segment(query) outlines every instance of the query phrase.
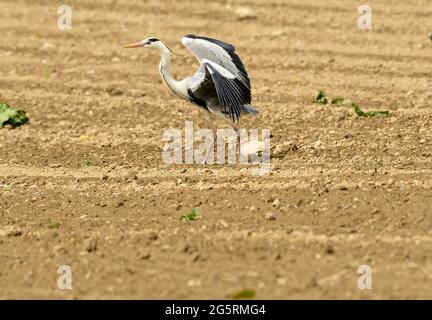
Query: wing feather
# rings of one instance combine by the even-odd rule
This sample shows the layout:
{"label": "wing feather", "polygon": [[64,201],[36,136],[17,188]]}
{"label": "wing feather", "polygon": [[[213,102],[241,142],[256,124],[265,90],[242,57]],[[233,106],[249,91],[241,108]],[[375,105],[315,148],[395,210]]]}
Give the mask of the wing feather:
{"label": "wing feather", "polygon": [[206,37],[191,35],[187,35],[182,38],[182,44],[194,54],[201,63],[205,59],[213,62],[223,67],[232,74],[248,88],[251,89],[250,80],[243,64],[240,58],[235,52],[235,47],[225,42],[218,40]]}
{"label": "wing feather", "polygon": [[221,106],[222,112],[227,118],[231,118],[232,122],[237,122],[240,117],[240,113],[243,105],[250,103],[251,98],[250,89],[230,72],[223,67],[213,62],[203,58],[202,62],[212,79],[216,92],[218,100]]}

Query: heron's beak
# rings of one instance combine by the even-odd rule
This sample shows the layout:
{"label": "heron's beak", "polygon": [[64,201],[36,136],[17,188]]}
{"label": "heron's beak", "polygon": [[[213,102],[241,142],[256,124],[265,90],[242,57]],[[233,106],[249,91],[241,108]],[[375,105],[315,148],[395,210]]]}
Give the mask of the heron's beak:
{"label": "heron's beak", "polygon": [[123,46],[123,48],[136,48],[141,47],[143,46],[141,42],[136,42],[138,43],[134,43],[128,44]]}

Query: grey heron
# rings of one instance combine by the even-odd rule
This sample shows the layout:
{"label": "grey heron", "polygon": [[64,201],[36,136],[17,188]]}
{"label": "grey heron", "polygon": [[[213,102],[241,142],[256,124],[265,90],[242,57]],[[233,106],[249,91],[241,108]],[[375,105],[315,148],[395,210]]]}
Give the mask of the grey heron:
{"label": "grey heron", "polygon": [[172,93],[179,97],[200,107],[204,112],[205,118],[213,133],[213,138],[216,138],[216,130],[212,120],[216,118],[222,119],[227,123],[238,133],[238,128],[236,124],[239,120],[241,114],[248,114],[257,115],[258,113],[251,105],[251,87],[249,77],[243,64],[236,52],[233,45],[216,39],[188,34],[182,38],[182,44],[198,59],[200,66],[194,75],[179,81],[175,80],[171,74],[170,69],[172,52],[162,41],[155,37],[151,37],[136,43],[125,45],[124,48],[149,48],[156,49],[160,55],[159,71],[162,78]]}

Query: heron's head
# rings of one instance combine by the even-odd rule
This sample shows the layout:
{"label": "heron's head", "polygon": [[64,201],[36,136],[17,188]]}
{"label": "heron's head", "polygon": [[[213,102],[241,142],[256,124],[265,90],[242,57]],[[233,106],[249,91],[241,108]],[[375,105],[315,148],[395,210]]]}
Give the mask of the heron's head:
{"label": "heron's head", "polygon": [[174,52],[160,40],[158,38],[154,37],[150,37],[139,42],[126,45],[122,46],[125,48],[149,48],[158,49],[161,53],[166,51],[163,50],[168,50],[172,53],[176,55],[179,55]]}
{"label": "heron's head", "polygon": [[165,46],[162,41],[155,37],[150,37],[139,42],[128,44],[123,47],[126,48],[152,48],[161,49],[165,48]]}

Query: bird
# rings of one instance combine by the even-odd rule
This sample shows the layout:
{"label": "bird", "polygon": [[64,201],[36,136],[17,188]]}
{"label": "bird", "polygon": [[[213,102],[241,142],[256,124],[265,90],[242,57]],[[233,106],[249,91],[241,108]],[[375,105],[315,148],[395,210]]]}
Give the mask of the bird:
{"label": "bird", "polygon": [[241,114],[258,115],[258,111],[251,105],[251,83],[247,72],[233,45],[223,41],[203,36],[188,34],[181,39],[182,44],[196,57],[200,64],[199,68],[192,76],[179,80],[174,79],[170,71],[171,61],[171,53],[175,54],[164,42],[154,36],[135,43],[124,45],[124,48],[144,48],[155,49],[160,55],[159,72],[163,80],[171,92],[182,99],[198,106],[204,113],[205,118],[213,134],[213,139],[216,140],[216,129],[213,122],[214,119],[220,119],[229,125],[239,134],[238,124]]}

